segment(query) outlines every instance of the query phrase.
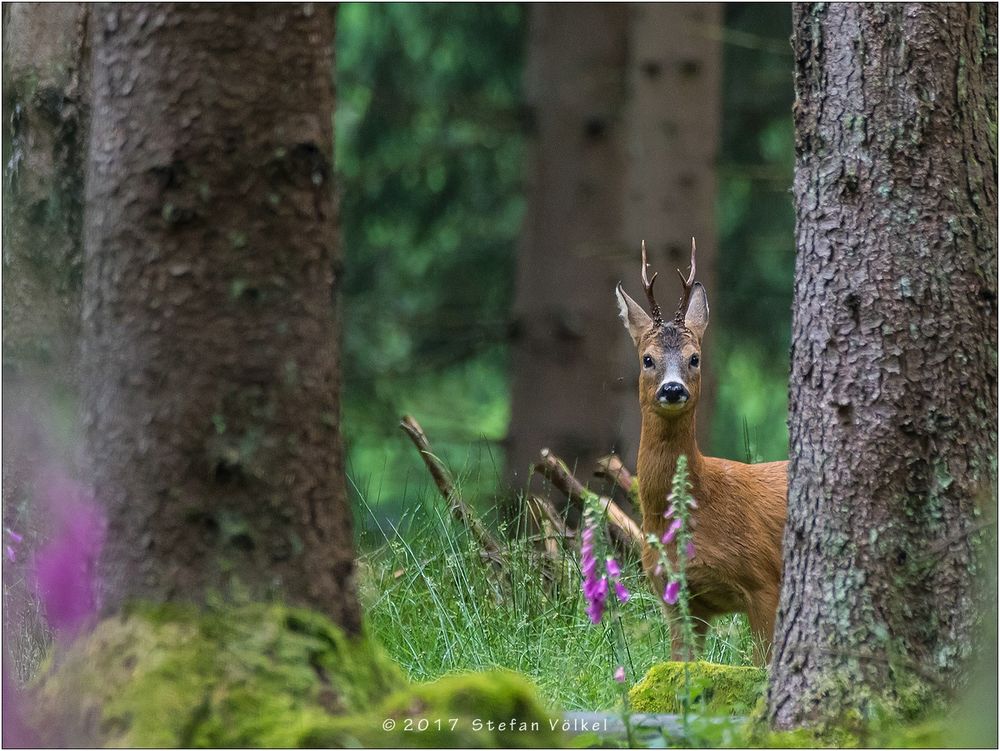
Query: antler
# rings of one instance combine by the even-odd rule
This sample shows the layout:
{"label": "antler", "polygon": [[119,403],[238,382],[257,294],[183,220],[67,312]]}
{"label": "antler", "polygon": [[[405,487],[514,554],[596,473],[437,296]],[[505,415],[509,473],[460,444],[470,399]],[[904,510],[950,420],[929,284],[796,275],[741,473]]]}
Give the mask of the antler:
{"label": "antler", "polygon": [[642,262],[642,269],[641,276],[644,289],[650,307],[650,311],[654,325],[659,325],[663,323],[662,315],[658,304],[656,303],[653,291],[653,285],[656,279],[658,273],[654,273],[651,279],[647,277],[647,269],[648,265],[645,241],[643,240],[641,244]]}
{"label": "antler", "polygon": [[694,283],[696,271],[696,258],[695,260],[696,249],[695,238],[692,236],[690,266],[690,270],[687,277],[677,268],[677,272],[682,282],[683,288],[683,292],[675,317],[675,321],[680,324],[683,324]]}

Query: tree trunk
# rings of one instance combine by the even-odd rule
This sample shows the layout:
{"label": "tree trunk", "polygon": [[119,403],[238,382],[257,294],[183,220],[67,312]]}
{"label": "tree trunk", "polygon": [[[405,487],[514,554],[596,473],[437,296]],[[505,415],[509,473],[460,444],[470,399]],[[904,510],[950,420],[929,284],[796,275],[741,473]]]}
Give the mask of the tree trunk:
{"label": "tree trunk", "polygon": [[[36,548],[38,528],[45,526],[46,514],[34,500],[36,481],[66,444],[79,445],[73,441],[56,441],[44,427],[57,417],[67,394],[75,396],[77,384],[83,164],[88,114],[88,49],[86,27],[89,6],[79,3],[8,3],[3,6],[3,90],[5,118],[3,125],[3,226],[2,281],[3,437],[2,472],[3,526],[26,537],[25,549]],[[31,676],[41,655],[36,634],[45,633],[35,595],[25,569],[28,559],[22,555],[4,565],[3,634],[9,642],[14,671],[21,680]]]}
{"label": "tree trunk", "polygon": [[41,377],[56,386],[75,387],[79,312],[83,167],[82,162],[88,118],[88,50],[86,28],[89,7],[81,3],[12,3],[4,6],[4,65],[3,76],[4,104],[11,127],[4,127],[4,136],[3,341],[5,384],[13,377],[34,383]]}
{"label": "tree trunk", "polygon": [[790,482],[782,593],[768,701],[771,721],[779,728],[823,721],[922,679],[937,691],[955,686],[972,652],[978,601],[980,531],[995,526],[997,335],[996,5],[834,3],[795,6],[797,256],[790,398]]}
{"label": "tree trunk", "polygon": [[[612,5],[542,4],[532,5],[525,89],[534,118],[528,170],[528,206],[519,253],[514,318],[512,413],[507,450],[508,475],[521,488],[540,448],[547,447],[584,471],[592,470],[597,458],[615,450],[634,466],[639,433],[635,354],[616,317],[613,292],[616,282],[639,283],[639,240],[646,239],[652,259],[667,280],[673,277],[672,265],[686,266],[690,235],[697,235],[703,255],[701,267],[710,275],[714,238],[714,163],[719,105],[720,51],[709,27],[722,21],[717,4]],[[702,413],[698,421],[707,435],[710,420]],[[667,300],[676,285],[660,291]]]}
{"label": "tree trunk", "polygon": [[111,607],[130,597],[157,601],[276,597],[324,611],[350,632],[360,627],[354,585],[352,531],[345,495],[339,421],[339,320],[336,310],[340,272],[332,178],[332,42],[335,23],[329,5],[113,5],[94,8],[94,114],[87,178],[84,316],[87,421],[96,491],[109,510],[109,543],[104,563]]}

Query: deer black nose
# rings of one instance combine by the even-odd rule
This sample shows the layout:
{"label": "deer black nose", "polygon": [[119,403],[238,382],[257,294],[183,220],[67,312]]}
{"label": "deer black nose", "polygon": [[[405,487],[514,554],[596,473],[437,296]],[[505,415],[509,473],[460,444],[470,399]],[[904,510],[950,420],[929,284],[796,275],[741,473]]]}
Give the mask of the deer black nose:
{"label": "deer black nose", "polygon": [[661,385],[657,393],[657,400],[664,402],[674,404],[688,400],[689,395],[687,390],[681,383],[675,382],[669,382]]}

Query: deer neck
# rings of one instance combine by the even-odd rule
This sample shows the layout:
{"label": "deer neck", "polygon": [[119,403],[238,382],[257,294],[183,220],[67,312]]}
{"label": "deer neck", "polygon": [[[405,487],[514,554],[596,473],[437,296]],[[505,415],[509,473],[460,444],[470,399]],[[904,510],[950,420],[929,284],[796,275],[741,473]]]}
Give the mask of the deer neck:
{"label": "deer neck", "polygon": [[671,419],[665,419],[656,414],[643,414],[637,470],[640,484],[640,499],[644,521],[657,526],[668,506],[667,497],[671,491],[678,458],[682,455],[687,456],[689,480],[694,488],[699,487],[698,479],[704,469],[704,458],[698,447],[695,432],[695,418],[693,409],[690,413]]}

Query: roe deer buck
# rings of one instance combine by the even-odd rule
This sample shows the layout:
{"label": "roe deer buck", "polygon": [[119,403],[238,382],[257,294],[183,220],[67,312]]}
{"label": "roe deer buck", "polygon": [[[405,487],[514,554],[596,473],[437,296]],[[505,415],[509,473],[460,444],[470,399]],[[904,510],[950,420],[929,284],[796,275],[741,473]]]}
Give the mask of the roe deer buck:
{"label": "roe deer buck", "polygon": [[[702,641],[711,617],[732,612],[746,612],[755,641],[764,645],[764,653],[755,656],[762,661],[768,660],[779,596],[782,567],[782,541],[787,505],[787,461],[752,465],[701,455],[695,439],[695,414],[700,392],[702,341],[710,312],[704,287],[695,280],[695,243],[692,237],[690,274],[686,279],[679,269],[684,293],[673,321],[664,321],[652,291],[656,276],[647,279],[646,248],[642,244],[642,280],[651,314],[626,294],[620,282],[616,290],[620,315],[637,348],[640,365],[639,394],[642,422],[637,468],[643,533],[662,536],[670,520],[664,518],[678,457],[687,455],[692,497],[698,502],[690,517],[695,553],[687,568],[691,612],[695,619],[698,642]],[[644,571],[661,594],[666,584],[656,572],[658,552],[647,543],[642,556]],[[681,659],[684,647],[679,628],[673,628],[673,659]],[[668,552],[674,561],[677,552],[668,545]]]}

